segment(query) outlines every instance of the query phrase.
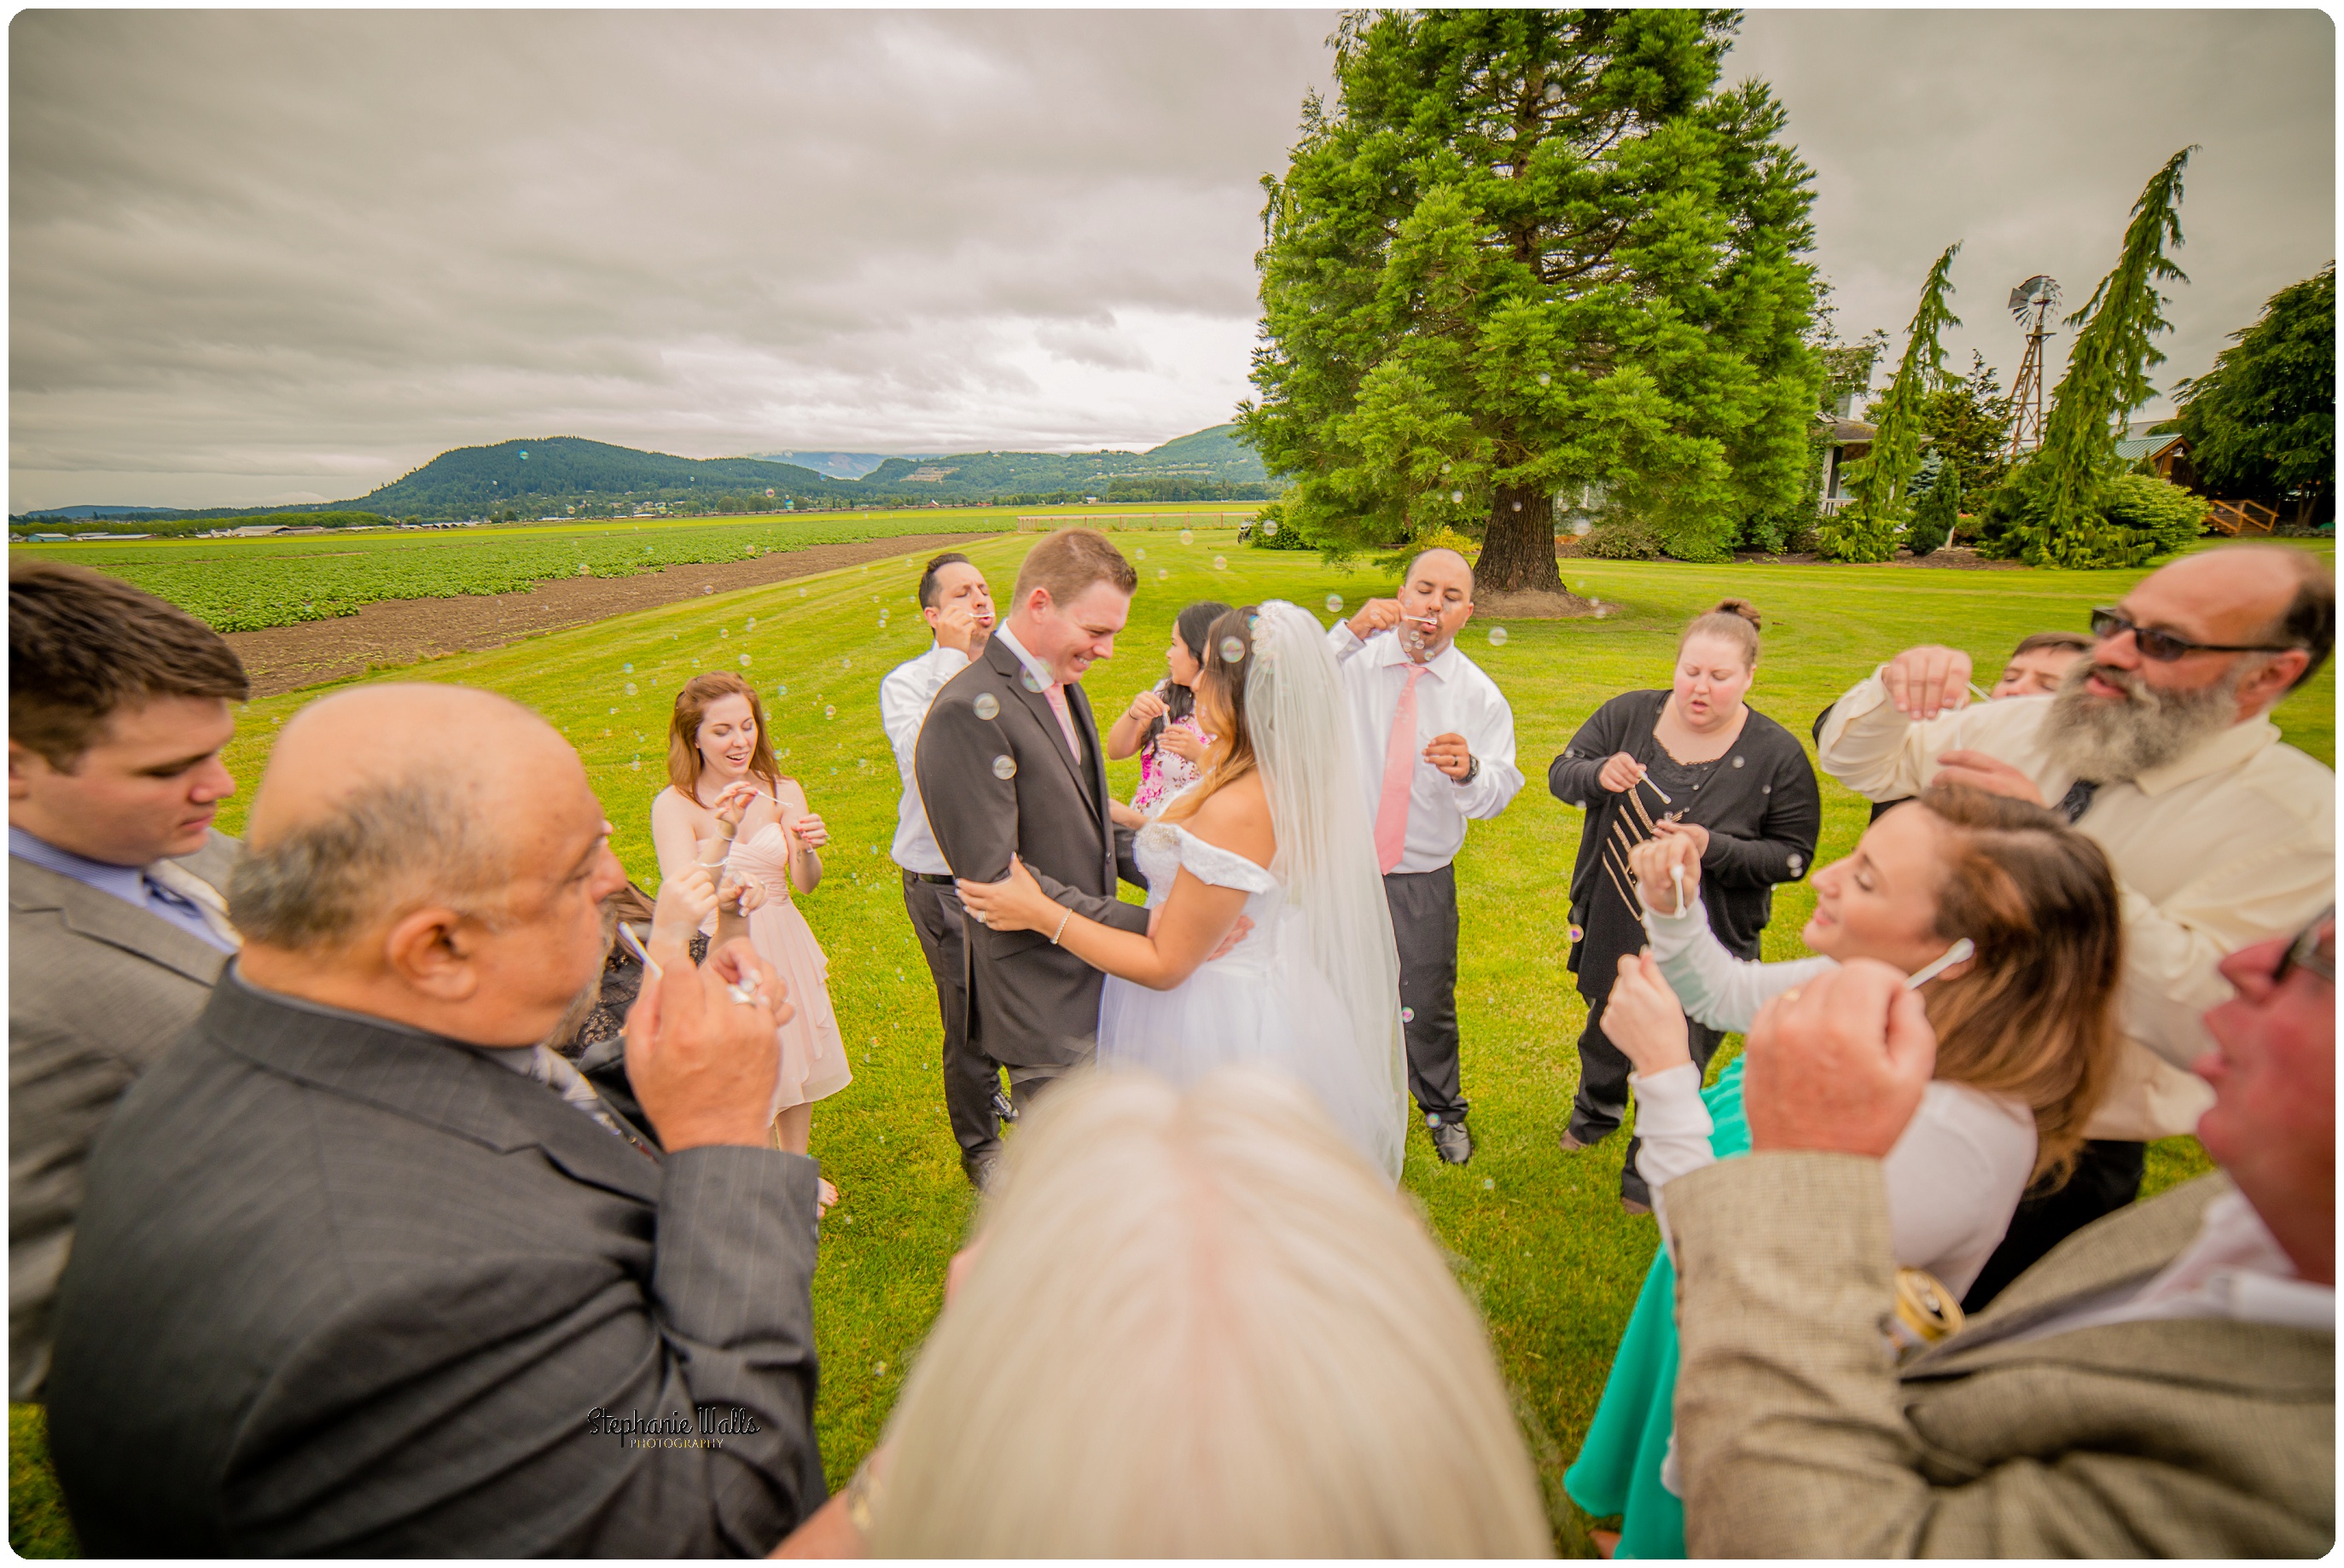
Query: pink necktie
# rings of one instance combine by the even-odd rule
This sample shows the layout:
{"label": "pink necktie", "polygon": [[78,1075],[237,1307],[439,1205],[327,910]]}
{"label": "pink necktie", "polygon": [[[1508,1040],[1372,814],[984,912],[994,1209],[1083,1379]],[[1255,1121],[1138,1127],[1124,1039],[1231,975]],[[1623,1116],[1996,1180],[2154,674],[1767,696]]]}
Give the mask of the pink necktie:
{"label": "pink necktie", "polygon": [[1375,842],[1380,871],[1389,875],[1402,857],[1414,768],[1418,759],[1416,688],[1427,667],[1411,665],[1396,709],[1388,743],[1386,763],[1375,826]]}
{"label": "pink necktie", "polygon": [[1046,689],[1046,696],[1060,724],[1073,759],[1079,764],[1083,759],[1083,752],[1062,684],[1053,684]]}

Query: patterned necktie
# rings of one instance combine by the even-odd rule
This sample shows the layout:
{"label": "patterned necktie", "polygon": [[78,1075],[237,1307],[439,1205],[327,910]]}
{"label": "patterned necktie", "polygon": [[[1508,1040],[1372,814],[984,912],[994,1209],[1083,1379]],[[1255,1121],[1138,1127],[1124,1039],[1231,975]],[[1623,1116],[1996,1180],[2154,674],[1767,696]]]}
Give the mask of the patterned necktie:
{"label": "patterned necktie", "polygon": [[1375,824],[1375,842],[1380,872],[1389,874],[1402,857],[1415,764],[1418,759],[1416,688],[1428,667],[1411,664],[1397,706],[1388,740],[1385,769]]}
{"label": "patterned necktie", "polygon": [[1074,760],[1079,765],[1084,759],[1084,754],[1076,729],[1071,718],[1070,708],[1062,684],[1053,684],[1045,689],[1045,694],[1058,720]]}
{"label": "patterned necktie", "polygon": [[2075,824],[2088,810],[2099,784],[2096,782],[2078,779],[2074,782],[2056,808],[2069,824]]}
{"label": "patterned necktie", "polygon": [[657,1158],[611,1111],[594,1088],[571,1062],[541,1043],[520,1056],[520,1060],[503,1057],[530,1079],[553,1089],[567,1102],[647,1157]]}
{"label": "patterned necktie", "polygon": [[167,859],[156,861],[143,869],[144,879],[157,896],[195,912],[230,951],[239,950],[242,939],[227,920],[225,901],[218,890],[176,861]]}

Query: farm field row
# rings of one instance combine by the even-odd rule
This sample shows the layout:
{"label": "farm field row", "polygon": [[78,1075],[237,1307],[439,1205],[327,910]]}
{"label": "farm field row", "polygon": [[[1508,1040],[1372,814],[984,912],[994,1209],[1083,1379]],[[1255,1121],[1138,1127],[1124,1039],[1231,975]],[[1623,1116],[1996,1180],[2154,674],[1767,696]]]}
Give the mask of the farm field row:
{"label": "farm field row", "polygon": [[[72,560],[126,579],[174,601],[225,633],[349,616],[364,605],[383,600],[509,593],[551,578],[628,575],[673,565],[707,564],[821,545],[938,533],[985,534],[1015,530],[1017,518],[1036,508],[984,508],[763,515],[731,518],[639,519],[428,531],[11,546],[13,551]],[[1219,515],[1233,503],[1050,509],[1049,516],[1113,527],[1121,517],[1153,522],[1177,513]]]}

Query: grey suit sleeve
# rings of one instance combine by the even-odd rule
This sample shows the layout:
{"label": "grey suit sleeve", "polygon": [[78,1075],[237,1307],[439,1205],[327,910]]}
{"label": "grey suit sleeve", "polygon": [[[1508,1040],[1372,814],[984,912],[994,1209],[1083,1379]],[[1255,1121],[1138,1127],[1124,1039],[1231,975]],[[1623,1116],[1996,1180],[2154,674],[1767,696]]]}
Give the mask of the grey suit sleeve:
{"label": "grey suit sleeve", "polygon": [[419,1256],[392,1270],[380,1256],[344,1262],[341,1276],[366,1282],[283,1362],[242,1423],[228,1463],[223,1554],[747,1556],[766,1553],[825,1499],[812,1415],[817,1384],[809,1287],[815,1259],[815,1163],[764,1149],[707,1147],[669,1155],[663,1164],[649,1282],[589,1255],[530,1245],[525,1236],[443,1261]]}
{"label": "grey suit sleeve", "polygon": [[[1681,1360],[1674,1402],[1688,1544],[1693,1557],[2140,1556],[2202,1554],[2203,1536],[2155,1537],[2139,1500],[2188,1479],[2151,1456],[2077,1443],[1957,1478],[1931,1460],[1927,1444],[1905,1416],[1901,1383],[1883,1338],[1896,1276],[1880,1162],[1846,1154],[1773,1152],[1722,1162],[1672,1181],[1665,1191],[1675,1248]],[[2015,1432],[2033,1418],[2059,1428],[2060,1415],[2015,1408],[2008,1416]]]}

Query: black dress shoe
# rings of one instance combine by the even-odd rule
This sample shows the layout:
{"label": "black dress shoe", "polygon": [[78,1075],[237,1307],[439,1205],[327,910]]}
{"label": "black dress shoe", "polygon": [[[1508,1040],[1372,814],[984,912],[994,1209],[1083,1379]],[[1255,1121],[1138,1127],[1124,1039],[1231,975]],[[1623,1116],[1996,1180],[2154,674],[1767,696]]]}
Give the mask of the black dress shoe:
{"label": "black dress shoe", "polygon": [[1018,1118],[1018,1113],[1010,1098],[996,1089],[994,1092],[991,1104],[993,1111],[999,1121],[1005,1123],[1015,1123]]}
{"label": "black dress shoe", "polygon": [[999,1155],[990,1155],[972,1159],[964,1157],[963,1163],[965,1173],[973,1187],[981,1194],[989,1190],[996,1173],[999,1162]]}
{"label": "black dress shoe", "polygon": [[1473,1152],[1473,1141],[1465,1124],[1462,1121],[1444,1121],[1432,1123],[1429,1129],[1431,1141],[1438,1154],[1444,1162],[1453,1165],[1463,1165],[1469,1161]]}

